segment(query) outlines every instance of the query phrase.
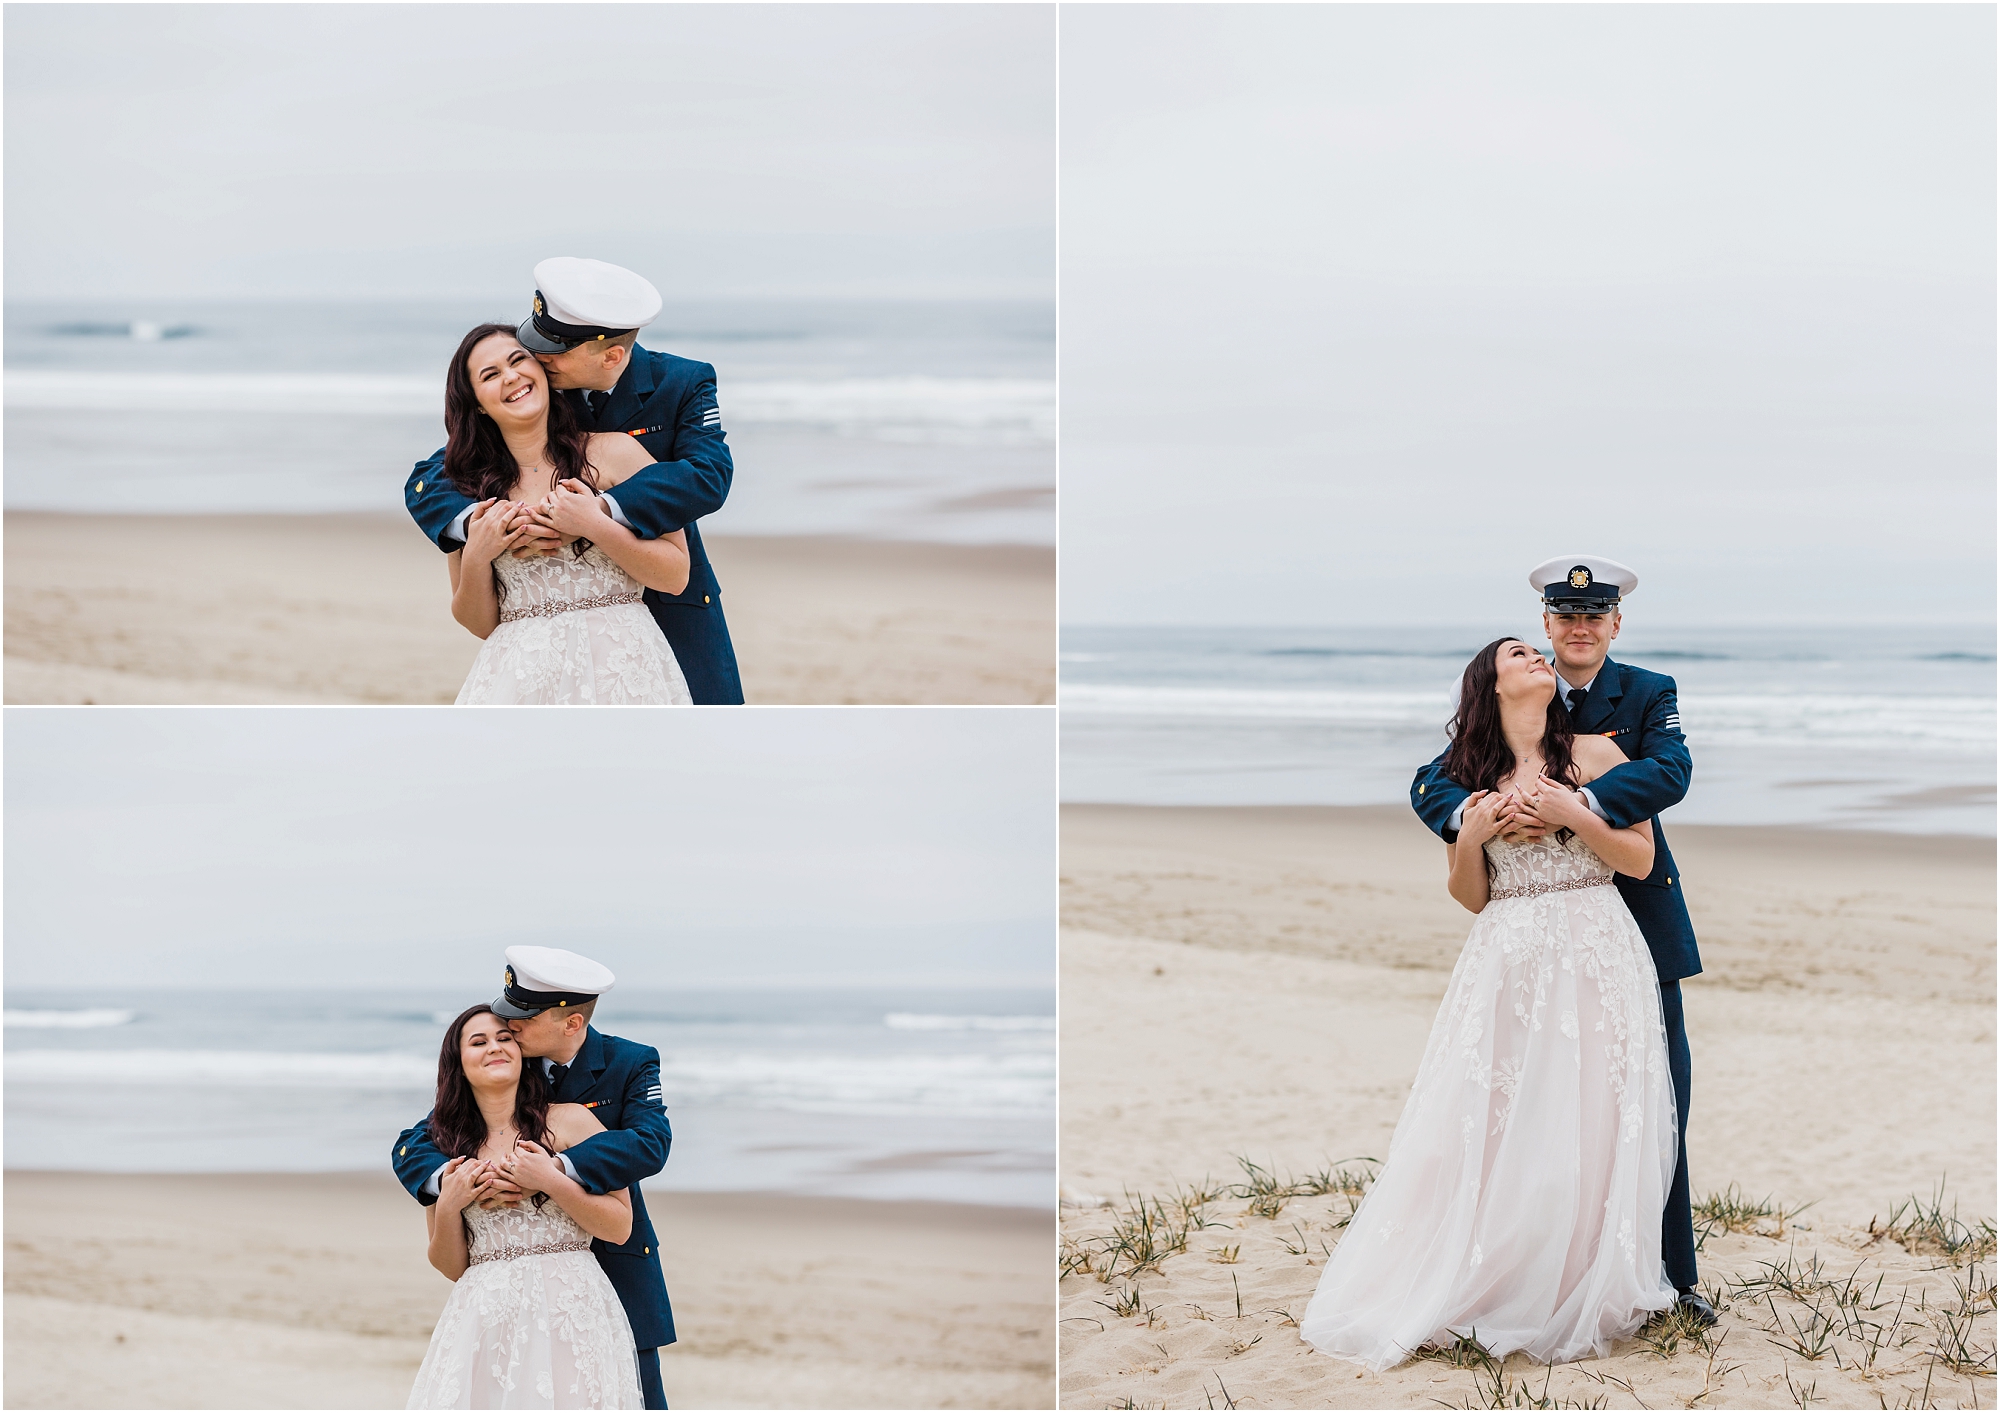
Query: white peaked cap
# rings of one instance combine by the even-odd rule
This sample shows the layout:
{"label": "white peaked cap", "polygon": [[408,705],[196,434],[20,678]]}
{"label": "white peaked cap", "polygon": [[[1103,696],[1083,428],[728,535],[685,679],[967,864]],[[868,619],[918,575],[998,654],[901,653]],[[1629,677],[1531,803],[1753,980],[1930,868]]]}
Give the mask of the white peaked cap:
{"label": "white peaked cap", "polygon": [[645,327],[658,317],[664,304],[661,295],[648,280],[628,269],[597,260],[574,257],[554,257],[541,261],[534,268],[535,286],[547,304],[548,315],[565,324],[627,331]]}
{"label": "white peaked cap", "polygon": [[514,974],[513,984],[528,991],[603,994],[615,987],[615,975],[601,964],[567,950],[538,946],[515,946],[506,949],[505,957]]}
{"label": "white peaked cap", "polygon": [[1546,561],[1530,572],[1529,583],[1534,590],[1541,592],[1550,585],[1564,580],[1579,568],[1587,570],[1592,583],[1612,585],[1621,597],[1635,591],[1639,578],[1633,570],[1621,563],[1602,556],[1584,554],[1555,557]]}

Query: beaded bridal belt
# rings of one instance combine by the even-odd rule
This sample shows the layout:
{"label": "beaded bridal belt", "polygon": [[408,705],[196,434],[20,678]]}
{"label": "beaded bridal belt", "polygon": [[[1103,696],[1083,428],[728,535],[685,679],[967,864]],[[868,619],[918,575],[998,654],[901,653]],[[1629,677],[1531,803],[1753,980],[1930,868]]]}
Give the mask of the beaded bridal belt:
{"label": "beaded bridal belt", "polygon": [[1605,877],[1590,877],[1551,883],[1538,881],[1519,888],[1490,890],[1489,900],[1539,896],[1547,893],[1605,886],[1615,886],[1613,879]]}
{"label": "beaded bridal belt", "polygon": [[643,602],[642,591],[594,596],[570,601],[555,601],[503,610],[498,621],[505,623],[532,617],[552,617],[573,612]]}
{"label": "beaded bridal belt", "polygon": [[475,1265],[487,1262],[517,1259],[522,1257],[546,1255],[570,1252],[589,1252],[592,1244],[586,1239],[579,1242],[574,1240],[539,1244],[526,1247],[504,1249],[472,1255],[467,1265]]}

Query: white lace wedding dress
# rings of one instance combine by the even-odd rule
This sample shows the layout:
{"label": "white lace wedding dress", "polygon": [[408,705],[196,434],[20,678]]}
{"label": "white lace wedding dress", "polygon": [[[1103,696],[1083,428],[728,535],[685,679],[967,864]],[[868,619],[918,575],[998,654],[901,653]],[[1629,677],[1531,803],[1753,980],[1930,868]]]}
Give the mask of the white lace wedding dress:
{"label": "white lace wedding dress", "polygon": [[1334,1249],[1299,1331],[1320,1352],[1383,1371],[1426,1343],[1472,1334],[1496,1356],[1523,1350],[1536,1360],[1562,1362],[1602,1353],[1677,1298],[1661,1267],[1661,1216],[1676,1164],[1677,1122],[1656,971],[1642,934],[1613,882],[1613,871],[1579,841],[1488,842],[1492,893],[1461,953],[1382,1170]]}
{"label": "white lace wedding dress", "polygon": [[616,1292],[591,1251],[589,1235],[551,1200],[538,1209],[525,1201],[519,1208],[465,1208],[471,1263],[456,1283],[439,1319],[407,1405],[411,1409],[642,1409],[633,1331]]}
{"label": "white lace wedding dress", "polygon": [[643,587],[594,545],[578,558],[566,547],[554,555],[496,560],[501,623],[483,643],[455,704],[692,704],[688,686],[665,637],[643,601]]}

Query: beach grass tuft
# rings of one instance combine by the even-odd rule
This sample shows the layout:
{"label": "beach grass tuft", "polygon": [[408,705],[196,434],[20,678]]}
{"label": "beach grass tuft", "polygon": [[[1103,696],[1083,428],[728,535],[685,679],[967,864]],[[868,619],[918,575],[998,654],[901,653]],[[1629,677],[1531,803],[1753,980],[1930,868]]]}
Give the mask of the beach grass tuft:
{"label": "beach grass tuft", "polygon": [[1110,1233],[1096,1240],[1096,1250],[1091,1253],[1092,1267],[1100,1280],[1107,1282],[1122,1270],[1133,1278],[1149,1270],[1157,1271],[1164,1260],[1187,1249],[1188,1234],[1193,1222],[1184,1204],[1156,1198],[1133,1197],[1127,1194],[1128,1206],[1115,1218]]}
{"label": "beach grass tuft", "polygon": [[1414,1351],[1413,1359],[1440,1362],[1454,1368],[1483,1368],[1496,1363],[1495,1358],[1478,1339],[1476,1329],[1465,1335],[1456,1335],[1445,1344],[1427,1344]]}
{"label": "beach grass tuft", "polygon": [[1139,1288],[1136,1283],[1121,1290],[1113,1291],[1113,1300],[1095,1302],[1114,1313],[1117,1318],[1131,1318],[1142,1314],[1145,1308]]}
{"label": "beach grass tuft", "polygon": [[[1377,1160],[1364,1158],[1342,1160],[1342,1164],[1328,1166],[1299,1177],[1289,1175],[1282,1177],[1247,1157],[1239,1156],[1236,1161],[1245,1174],[1245,1181],[1217,1190],[1215,1194],[1246,1201],[1248,1215],[1274,1220],[1292,1198],[1343,1195],[1349,1197],[1349,1216],[1376,1176]],[[1349,1168],[1345,1163],[1369,1164],[1366,1168]],[[1342,1219],[1336,1226],[1344,1227],[1347,1219]]]}
{"label": "beach grass tuft", "polygon": [[1703,1351],[1710,1349],[1707,1334],[1701,1323],[1679,1305],[1675,1304],[1658,1313],[1639,1330],[1635,1337],[1651,1353],[1663,1360],[1674,1358],[1685,1344]]}
{"label": "beach grass tuft", "polygon": [[1456,1409],[1601,1409],[1609,1407],[1604,1396],[1581,1402],[1565,1398],[1553,1398],[1550,1393],[1554,1364],[1544,1366],[1542,1391],[1537,1393],[1528,1379],[1515,1379],[1506,1372],[1503,1361],[1496,1360],[1480,1346],[1478,1351],[1486,1357],[1475,1365],[1473,1399],[1461,1404],[1452,1404],[1434,1399],[1441,1407]]}
{"label": "beach grass tuft", "polygon": [[1745,1233],[1781,1239],[1785,1236],[1787,1223],[1811,1206],[1811,1202],[1788,1208],[1774,1202],[1770,1196],[1758,1201],[1749,1200],[1733,1182],[1724,1191],[1711,1193],[1693,1206],[1697,1251],[1701,1250],[1710,1236],[1720,1232],[1724,1234]]}
{"label": "beach grass tuft", "polygon": [[1913,1196],[1893,1209],[1885,1222],[1870,1218],[1870,1235],[1893,1241],[1912,1254],[1938,1254],[1954,1266],[1988,1259],[1996,1254],[1995,1222],[1983,1219],[1972,1225],[1959,1220],[1955,1200],[1948,1212],[1944,1206],[1944,1186],[1942,1178],[1929,1200]]}
{"label": "beach grass tuft", "polygon": [[1995,1347],[1978,1343],[1979,1322],[1996,1308],[1994,1279],[1975,1263],[1962,1278],[1954,1272],[1952,1277],[1953,1301],[1935,1306],[1929,1312],[1933,1332],[1932,1353],[1937,1363],[1962,1376],[1992,1375],[1995,1371]]}

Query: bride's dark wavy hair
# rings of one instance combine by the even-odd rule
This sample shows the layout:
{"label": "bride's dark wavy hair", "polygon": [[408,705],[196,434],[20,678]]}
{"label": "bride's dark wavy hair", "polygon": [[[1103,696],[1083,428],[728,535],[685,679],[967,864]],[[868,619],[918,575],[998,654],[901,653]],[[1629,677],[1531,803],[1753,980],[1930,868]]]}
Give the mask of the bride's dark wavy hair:
{"label": "bride's dark wavy hair", "polygon": [[[1504,645],[1524,640],[1503,636],[1480,650],[1467,665],[1461,679],[1457,711],[1447,728],[1451,741],[1444,762],[1444,773],[1467,791],[1495,790],[1514,771],[1516,760],[1502,730],[1497,685],[1497,654]],[[1541,747],[1548,777],[1575,788],[1579,783],[1573,756],[1574,734],[1559,692],[1550,695]]]}
{"label": "bride's dark wavy hair", "polygon": [[[476,1015],[491,1013],[490,1004],[479,1004],[466,1009],[448,1027],[441,1047],[436,1095],[428,1130],[432,1144],[448,1158],[475,1158],[489,1135],[462,1063],[461,1046],[464,1028]],[[547,1114],[552,1094],[542,1067],[523,1057],[516,1095],[514,1121],[517,1135],[553,1152],[547,1129]],[[542,1206],[547,1194],[535,1194],[534,1206]]]}
{"label": "bride's dark wavy hair", "polygon": [[[443,469],[448,480],[476,502],[505,496],[518,478],[519,469],[496,422],[480,407],[468,366],[471,352],[480,342],[495,335],[516,336],[515,326],[488,322],[472,329],[461,342],[448,367],[445,394],[446,445]],[[556,470],[556,480],[577,479],[594,491],[600,489],[587,457],[589,433],[578,421],[567,400],[550,387],[548,391],[546,451]],[[580,539],[572,544],[572,553],[580,557],[591,542]]]}

